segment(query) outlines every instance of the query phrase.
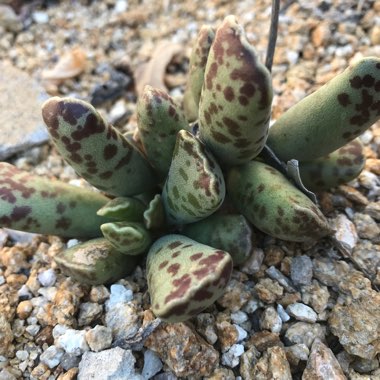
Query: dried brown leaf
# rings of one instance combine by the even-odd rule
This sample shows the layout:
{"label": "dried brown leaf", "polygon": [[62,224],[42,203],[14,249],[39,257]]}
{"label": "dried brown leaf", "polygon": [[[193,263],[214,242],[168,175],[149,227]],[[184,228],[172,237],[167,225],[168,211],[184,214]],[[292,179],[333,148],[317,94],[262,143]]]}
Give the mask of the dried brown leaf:
{"label": "dried brown leaf", "polygon": [[78,47],[71,50],[63,55],[52,69],[44,70],[42,73],[42,79],[45,81],[63,82],[64,80],[75,77],[82,73],[86,67],[87,59],[86,53],[82,49]]}
{"label": "dried brown leaf", "polygon": [[167,41],[162,41],[157,46],[153,52],[151,59],[145,64],[140,66],[135,72],[135,88],[139,97],[142,93],[146,84],[158,89],[167,90],[164,79],[167,67],[175,56],[183,52],[183,46]]}

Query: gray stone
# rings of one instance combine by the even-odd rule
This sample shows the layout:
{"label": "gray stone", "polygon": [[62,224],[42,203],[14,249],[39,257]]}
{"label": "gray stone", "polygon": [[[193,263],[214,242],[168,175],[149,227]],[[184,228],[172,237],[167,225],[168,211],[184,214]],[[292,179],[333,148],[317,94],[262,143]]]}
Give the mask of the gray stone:
{"label": "gray stone", "polygon": [[53,368],[57,366],[60,362],[61,359],[64,354],[63,350],[53,345],[49,347],[40,355],[40,358],[41,362],[48,366],[49,368]]}
{"label": "gray stone", "polygon": [[302,380],[315,380],[319,379],[340,380],[345,380],[346,378],[337,360],[331,350],[318,339],[316,339],[312,346],[310,355],[308,360],[307,365],[303,373]]}
{"label": "gray stone", "polygon": [[97,325],[93,329],[86,331],[86,339],[89,346],[91,350],[96,352],[101,351],[110,347],[112,343],[112,330],[108,327]]}
{"label": "gray stone", "polygon": [[287,313],[291,316],[300,321],[308,322],[311,323],[315,323],[317,319],[317,313],[310,307],[302,303],[294,303],[289,305],[286,309]]}
{"label": "gray stone", "polygon": [[0,62],[0,71],[2,74],[0,77],[0,121],[2,136],[0,147],[0,160],[4,160],[14,154],[45,142],[50,138],[44,125],[41,114],[41,106],[43,102],[48,97],[43,88],[25,73],[9,65]]}
{"label": "gray stone", "polygon": [[331,311],[328,323],[330,329],[333,334],[338,337],[340,342],[346,351],[352,355],[371,360],[380,352],[380,293],[371,289],[371,283],[359,272],[354,271],[344,277],[339,285],[339,290],[341,294],[341,302],[344,304],[336,304]]}
{"label": "gray stone", "polygon": [[309,285],[311,283],[313,271],[312,273],[312,263],[311,258],[305,255],[301,255],[303,256],[298,256],[293,258],[291,262],[291,272],[290,276],[292,281],[295,286],[305,285]]}
{"label": "gray stone", "polygon": [[276,280],[286,291],[291,293],[295,293],[296,291],[291,284],[290,280],[284,275],[276,268],[273,265],[266,270],[267,275],[273,280]]}
{"label": "gray stone", "polygon": [[282,320],[277,312],[274,308],[275,307],[268,306],[264,311],[261,317],[260,321],[260,325],[261,329],[264,329],[269,330],[274,333],[278,333],[281,331],[282,325]]}
{"label": "gray stone", "polygon": [[305,344],[309,349],[314,341],[317,337],[323,341],[326,333],[326,327],[321,325],[317,323],[316,324],[312,324],[304,322],[296,322],[295,324],[291,325],[288,329],[285,334],[285,339],[289,341],[292,344]]}
{"label": "gray stone", "polygon": [[244,346],[241,344],[234,344],[227,352],[222,355],[222,359],[221,360],[222,364],[227,366],[231,368],[233,368],[239,365],[240,360],[240,356],[244,353]]}
{"label": "gray stone", "polygon": [[78,356],[89,350],[85,337],[86,331],[82,330],[67,329],[63,334],[56,339],[56,343],[59,347],[63,348],[66,352],[75,356]]}
{"label": "gray stone", "polygon": [[149,349],[144,352],[144,365],[142,371],[142,375],[146,380],[150,379],[159,372],[160,372],[163,366],[163,364],[156,353]]}
{"label": "gray stone", "polygon": [[119,347],[114,348],[97,353],[89,352],[85,352],[79,365],[78,380],[126,380],[124,379],[133,380],[143,380],[143,377],[135,374],[134,366],[136,361],[131,350],[124,350]]}
{"label": "gray stone", "polygon": [[21,19],[10,6],[6,5],[0,4],[0,26],[4,28],[6,30],[10,32],[18,32],[22,30],[23,26]]}

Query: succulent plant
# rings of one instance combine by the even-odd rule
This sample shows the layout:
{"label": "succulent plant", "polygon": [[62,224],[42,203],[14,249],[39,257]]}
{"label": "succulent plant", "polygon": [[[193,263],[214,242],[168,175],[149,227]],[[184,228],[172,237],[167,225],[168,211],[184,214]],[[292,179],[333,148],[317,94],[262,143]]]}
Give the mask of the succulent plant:
{"label": "succulent plant", "polygon": [[[78,244],[59,254],[55,259],[61,270],[79,281],[93,284],[112,282],[130,273],[147,253],[147,280],[154,313],[162,319],[171,322],[186,320],[212,304],[222,293],[229,280],[233,266],[243,263],[249,256],[255,243],[255,228],[276,238],[297,242],[312,241],[331,235],[332,228],[303,185],[314,191],[339,185],[356,177],[364,166],[363,146],[356,137],[380,117],[380,59],[371,57],[359,60],[320,89],[291,108],[269,128],[273,89],[269,70],[262,64],[234,16],[228,16],[216,31],[208,27],[202,27],[191,56],[189,79],[182,106],[163,91],[147,86],[137,104],[138,131],[133,135],[123,135],[105,121],[92,106],[83,101],[67,98],[52,98],[43,105],[42,114],[55,147],[78,174],[100,191],[72,186],[56,180],[47,180],[22,171],[7,163],[0,163],[0,225],[21,230],[90,240]],[[295,180],[287,168],[288,161],[298,164],[300,180]]]}

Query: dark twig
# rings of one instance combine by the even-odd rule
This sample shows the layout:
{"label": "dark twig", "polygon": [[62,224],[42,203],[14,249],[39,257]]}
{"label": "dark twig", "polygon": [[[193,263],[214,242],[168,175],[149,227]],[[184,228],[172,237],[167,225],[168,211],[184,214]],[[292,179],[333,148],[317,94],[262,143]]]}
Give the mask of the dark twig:
{"label": "dark twig", "polygon": [[278,26],[279,12],[280,4],[280,0],[272,0],[271,23],[270,25],[269,38],[266,57],[265,65],[270,72],[271,72],[276,43],[277,38]]}

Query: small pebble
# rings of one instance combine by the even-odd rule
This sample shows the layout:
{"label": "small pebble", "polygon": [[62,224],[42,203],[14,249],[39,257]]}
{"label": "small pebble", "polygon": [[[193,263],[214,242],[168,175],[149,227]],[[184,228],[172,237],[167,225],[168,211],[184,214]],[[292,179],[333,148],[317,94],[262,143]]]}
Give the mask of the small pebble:
{"label": "small pebble", "polygon": [[118,284],[113,284],[110,289],[111,293],[110,292],[110,297],[107,303],[107,308],[111,308],[116,304],[121,303],[125,303],[129,302],[133,300],[133,293],[131,289],[127,289],[125,286]]}
{"label": "small pebble", "polygon": [[278,304],[277,307],[277,312],[282,321],[283,322],[287,322],[290,318],[290,317],[286,312],[284,308],[281,304]]}
{"label": "small pebble", "polygon": [[247,338],[248,334],[246,330],[245,330],[241,327],[238,325],[234,324],[235,327],[238,333],[237,342],[240,342]]}
{"label": "small pebble", "polygon": [[146,379],[150,379],[159,372],[160,372],[163,366],[163,364],[158,356],[154,351],[147,349],[144,353],[144,365],[142,371],[142,376]]}
{"label": "small pebble", "polygon": [[29,300],[24,300],[26,301],[21,301],[18,305],[16,310],[17,316],[21,319],[27,319],[30,315],[33,309],[33,305],[31,301]]}
{"label": "small pebble", "polygon": [[64,352],[62,349],[53,345],[49,347],[40,355],[40,361],[44,364],[48,366],[49,368],[53,368],[57,366],[59,364]]}
{"label": "small pebble", "polygon": [[261,317],[260,321],[260,325],[261,329],[264,329],[269,330],[274,333],[280,333],[282,326],[282,321],[275,308],[271,306],[268,306],[264,311]]}
{"label": "small pebble", "polygon": [[63,334],[56,339],[56,343],[59,347],[63,348],[66,352],[75,356],[78,356],[89,350],[85,337],[86,333],[84,330],[67,329]]}
{"label": "small pebble", "polygon": [[300,321],[312,323],[315,323],[317,320],[317,313],[310,307],[302,303],[293,303],[295,304],[291,304],[286,308],[286,312],[291,316],[295,318]]}
{"label": "small pebble", "polygon": [[247,321],[248,320],[248,316],[245,312],[241,311],[238,311],[231,313],[231,318],[232,322],[239,325]]}
{"label": "small pebble", "polygon": [[54,270],[55,269],[49,268],[51,269],[48,269],[39,273],[38,276],[38,280],[43,287],[50,287],[54,285],[56,281],[56,274]]}
{"label": "small pebble", "polygon": [[291,272],[290,276],[292,281],[295,286],[306,285],[310,285],[312,278],[312,262],[309,256],[301,255],[302,256],[297,256],[292,259],[291,264]]}
{"label": "small pebble", "polygon": [[35,11],[32,13],[32,17],[34,21],[38,24],[45,24],[49,22],[49,15],[45,12],[39,11]]}
{"label": "small pebble", "polygon": [[86,340],[91,350],[97,352],[104,350],[110,347],[112,343],[112,330],[104,326],[98,325],[91,329],[86,332]]}
{"label": "small pebble", "polygon": [[244,353],[244,346],[241,344],[234,344],[227,352],[222,355],[222,359],[221,360],[222,364],[227,366],[231,368],[234,368],[239,365],[240,360],[240,356]]}

